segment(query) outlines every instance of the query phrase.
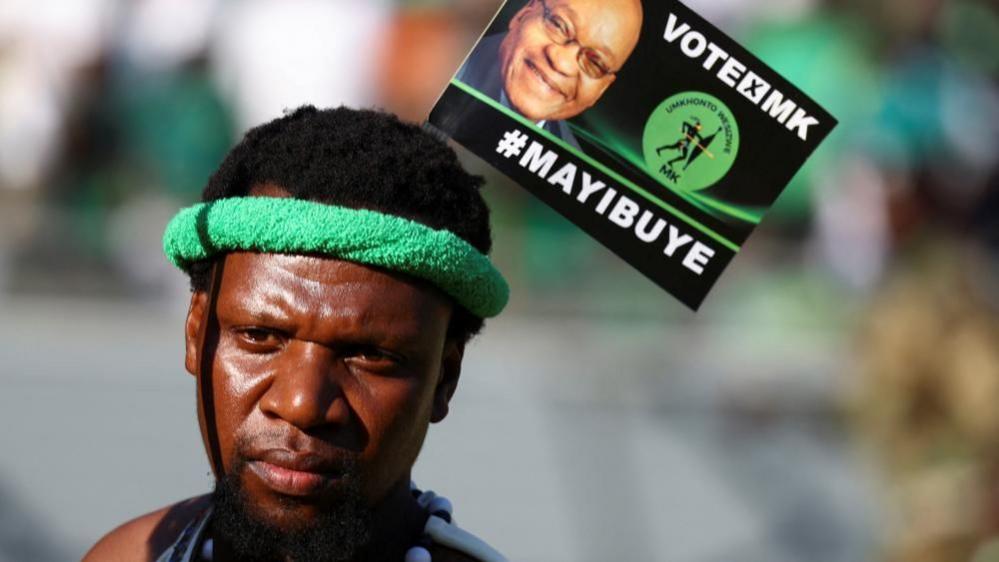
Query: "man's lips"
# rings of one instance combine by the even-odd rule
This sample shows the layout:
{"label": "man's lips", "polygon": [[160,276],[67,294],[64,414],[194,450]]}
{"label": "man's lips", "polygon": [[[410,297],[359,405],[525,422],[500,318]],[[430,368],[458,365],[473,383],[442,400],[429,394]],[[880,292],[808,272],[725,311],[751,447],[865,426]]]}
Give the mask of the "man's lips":
{"label": "man's lips", "polygon": [[250,471],[260,479],[263,483],[276,492],[286,495],[304,497],[317,495],[338,481],[344,474],[342,465],[335,461],[311,454],[300,454],[284,450],[273,450],[265,452],[260,458],[249,461],[247,465]]}
{"label": "man's lips", "polygon": [[524,63],[529,72],[533,73],[541,82],[556,94],[567,99],[568,95],[542,70],[529,59],[524,58]]}

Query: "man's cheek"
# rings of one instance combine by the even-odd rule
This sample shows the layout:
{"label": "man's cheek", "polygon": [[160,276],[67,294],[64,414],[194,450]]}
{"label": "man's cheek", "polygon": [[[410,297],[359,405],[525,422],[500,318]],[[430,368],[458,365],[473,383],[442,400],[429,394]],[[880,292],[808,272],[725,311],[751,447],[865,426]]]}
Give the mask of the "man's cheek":
{"label": "man's cheek", "polygon": [[408,467],[413,463],[421,448],[429,425],[430,411],[430,397],[418,403],[418,407],[414,407],[398,417],[393,426],[391,433],[394,440],[393,454],[397,457],[396,461],[402,466]]}
{"label": "man's cheek", "polygon": [[369,450],[365,452],[373,472],[383,473],[396,471],[400,466],[405,467],[418,453],[429,422],[429,407],[424,404],[430,401],[430,397],[420,396],[421,397],[410,396],[409,398],[396,403],[394,408],[387,409],[392,415],[381,416],[369,426],[371,438]]}

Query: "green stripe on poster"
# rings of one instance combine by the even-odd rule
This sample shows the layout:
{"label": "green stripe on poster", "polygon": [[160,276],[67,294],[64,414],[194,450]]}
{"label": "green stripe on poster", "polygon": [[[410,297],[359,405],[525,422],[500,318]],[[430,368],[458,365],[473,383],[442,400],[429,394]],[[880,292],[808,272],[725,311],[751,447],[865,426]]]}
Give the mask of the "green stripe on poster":
{"label": "green stripe on poster", "polygon": [[536,134],[541,135],[549,141],[556,144],[560,147],[644,198],[673,215],[717,242],[736,253],[740,250],[739,246],[675,207],[663,201],[619,174],[547,131],[536,126],[529,120],[468,85],[456,79],[452,79],[451,84],[532,130]]}

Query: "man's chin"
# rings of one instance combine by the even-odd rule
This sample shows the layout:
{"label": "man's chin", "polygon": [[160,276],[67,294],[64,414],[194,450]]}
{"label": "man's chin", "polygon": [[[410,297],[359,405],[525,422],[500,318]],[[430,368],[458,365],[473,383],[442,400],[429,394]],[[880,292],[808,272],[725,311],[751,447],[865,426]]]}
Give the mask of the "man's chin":
{"label": "man's chin", "polygon": [[533,103],[519,103],[514,96],[508,96],[510,100],[510,105],[520,114],[533,122],[553,120],[553,112],[547,108],[539,107]]}
{"label": "man's chin", "polygon": [[548,103],[540,102],[538,96],[514,90],[512,94],[507,90],[507,97],[512,107],[523,116],[530,120],[535,122],[544,121],[552,121],[561,120],[569,117],[568,113],[562,99],[552,100]]}
{"label": "man's chin", "polygon": [[240,508],[245,517],[252,519],[262,525],[273,529],[277,532],[286,533],[308,532],[309,528],[314,528],[318,522],[329,509],[320,504],[302,501],[298,498],[292,497],[268,497],[255,500],[245,496],[240,501]]}
{"label": "man's chin", "polygon": [[356,486],[343,487],[333,501],[315,502],[313,498],[298,498],[290,496],[270,496],[257,500],[244,488],[242,480],[234,475],[229,475],[217,481],[213,495],[212,533],[215,538],[232,550],[237,559],[247,561],[282,559],[293,561],[328,561],[333,562],[349,560],[369,541],[371,512],[365,505],[359,490]]}

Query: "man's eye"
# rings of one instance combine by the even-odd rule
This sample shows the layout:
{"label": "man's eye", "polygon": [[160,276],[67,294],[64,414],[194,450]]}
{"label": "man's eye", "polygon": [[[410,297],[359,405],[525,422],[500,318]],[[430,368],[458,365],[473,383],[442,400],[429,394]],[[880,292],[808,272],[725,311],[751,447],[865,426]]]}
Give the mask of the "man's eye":
{"label": "man's eye", "polygon": [[346,358],[359,364],[365,368],[373,370],[387,370],[394,369],[400,366],[404,363],[404,358],[399,355],[374,346],[357,346],[346,351]]}
{"label": "man's eye", "polygon": [[354,350],[353,356],[365,360],[374,361],[391,360],[395,359],[386,352],[377,348],[371,347],[364,347]]}
{"label": "man's eye", "polygon": [[244,342],[256,348],[271,347],[277,347],[283,342],[280,334],[272,330],[263,328],[252,328],[241,328],[236,331],[237,336]]}
{"label": "man's eye", "polygon": [[564,19],[557,15],[551,15],[546,18],[546,21],[552,34],[567,42],[572,40],[571,31],[568,24]]}
{"label": "man's eye", "polygon": [[584,70],[590,77],[599,79],[609,73],[608,67],[604,64],[599,55],[590,49],[586,49],[581,53],[580,60]]}

